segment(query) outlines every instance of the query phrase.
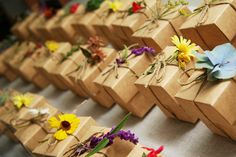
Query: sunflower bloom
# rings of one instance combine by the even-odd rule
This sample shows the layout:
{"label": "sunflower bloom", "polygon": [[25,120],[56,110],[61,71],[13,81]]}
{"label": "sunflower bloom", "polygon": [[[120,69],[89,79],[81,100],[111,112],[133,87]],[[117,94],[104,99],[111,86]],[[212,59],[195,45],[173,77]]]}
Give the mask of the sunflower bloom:
{"label": "sunflower bloom", "polygon": [[112,1],[113,0],[107,0],[109,7],[113,12],[115,12],[119,11],[122,6],[122,2],[121,4],[120,0],[116,0]]}
{"label": "sunflower bloom", "polygon": [[45,45],[49,51],[53,53],[54,52],[58,50],[59,46],[59,44],[55,41],[46,41]]}
{"label": "sunflower bloom", "polygon": [[54,134],[54,138],[60,141],[65,139],[70,135],[74,133],[80,123],[80,120],[76,115],[72,114],[61,114],[63,115],[59,115],[58,118],[54,117],[51,117],[48,121],[51,127],[57,129],[56,133]]}
{"label": "sunflower bloom", "polygon": [[194,59],[194,56],[192,52],[195,51],[199,50],[199,48],[195,43],[191,43],[191,40],[184,39],[182,36],[179,37],[175,35],[176,36],[172,37],[172,43],[176,46],[175,51],[176,52],[177,52],[176,60],[178,61],[179,66],[181,69],[185,69],[186,68],[186,64],[190,62],[193,57]]}
{"label": "sunflower bloom", "polygon": [[23,107],[24,106],[29,107],[32,101],[32,97],[26,94],[20,94],[22,95],[17,95],[12,98],[13,104],[19,109]]}

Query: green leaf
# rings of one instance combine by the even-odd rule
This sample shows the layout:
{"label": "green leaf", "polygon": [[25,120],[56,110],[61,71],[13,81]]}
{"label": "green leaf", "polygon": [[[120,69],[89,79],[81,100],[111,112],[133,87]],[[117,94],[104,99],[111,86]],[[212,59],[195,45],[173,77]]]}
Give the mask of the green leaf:
{"label": "green leaf", "polygon": [[143,152],[142,157],[146,157],[148,156],[144,153]]}
{"label": "green leaf", "polygon": [[97,146],[90,152],[84,157],[89,157],[97,153],[101,150],[106,147],[109,142],[109,139],[105,138],[100,142],[99,142]]}
{"label": "green leaf", "polygon": [[115,134],[119,132],[121,130],[128,120],[132,113],[130,111],[120,122],[113,130],[111,133],[111,134]]}
{"label": "green leaf", "polygon": [[0,95],[0,106],[4,105],[7,100],[8,97],[6,93],[2,93],[4,94]]}
{"label": "green leaf", "polygon": [[[100,142],[99,142],[97,146],[88,154],[87,153],[86,157],[89,157],[97,153],[101,150],[106,147],[109,142],[109,139],[105,138]],[[127,114],[120,122],[113,130],[111,133],[111,134],[115,134],[119,132],[123,127],[128,120],[132,113],[131,112]]]}
{"label": "green leaf", "polygon": [[92,58],[92,54],[87,50],[81,47],[80,48],[83,54],[86,58]]}

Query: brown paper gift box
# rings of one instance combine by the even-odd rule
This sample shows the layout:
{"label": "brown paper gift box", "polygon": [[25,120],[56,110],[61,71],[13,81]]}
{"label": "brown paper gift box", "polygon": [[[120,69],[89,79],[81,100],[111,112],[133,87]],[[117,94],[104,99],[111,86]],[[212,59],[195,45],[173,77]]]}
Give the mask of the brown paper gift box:
{"label": "brown paper gift box", "polygon": [[[178,81],[178,79],[180,76],[182,72],[182,70],[180,70],[178,66],[171,66],[167,65],[166,68],[165,73],[161,82],[157,82],[154,78],[149,85],[153,93],[164,107],[176,118],[178,119],[192,123],[193,123],[197,122],[198,118],[194,118],[190,115],[188,115],[183,108],[179,105],[174,96],[176,96],[175,95],[181,87],[181,86]],[[166,47],[163,51],[164,54],[165,52],[166,58],[167,58],[172,55],[175,50],[175,47]]]}
{"label": "brown paper gift box", "polygon": [[[120,30],[125,33],[123,35],[126,39],[127,40],[132,41],[132,43],[134,43],[138,42],[137,39],[133,39],[132,36],[133,33],[144,23],[145,23],[146,18],[147,19],[144,14],[138,13],[130,15],[125,16],[122,22],[118,24],[119,23],[114,24],[113,27],[116,27],[116,30]],[[147,7],[153,8],[153,7],[156,3],[156,1],[150,0],[146,0],[145,3],[149,6]],[[151,11],[149,8],[142,11],[148,16],[151,16]],[[129,7],[125,8],[127,9],[133,6],[132,5],[130,2]],[[115,32],[118,33],[120,32]]]}
{"label": "brown paper gift box", "polygon": [[[26,149],[30,152],[32,152],[40,143],[38,142],[47,136],[47,132],[44,131],[45,128],[48,132],[49,131],[49,127],[46,122],[48,121],[44,122],[46,123],[41,124],[41,126],[37,124],[31,124],[28,126],[20,128],[15,132],[15,135],[16,137],[25,148]],[[58,112],[58,110],[49,104],[48,103],[45,103],[41,104],[36,107],[37,109],[41,109],[48,108],[49,110],[49,114],[47,118],[48,119],[52,116],[56,115]],[[25,118],[29,115],[27,115],[23,118],[27,119]],[[42,128],[43,126],[44,128],[44,129]]]}
{"label": "brown paper gift box", "polygon": [[[141,45],[147,45],[147,46],[155,48],[158,52],[164,49],[166,46],[173,45],[171,42],[170,38],[175,35],[179,35],[179,31],[178,30],[182,24],[183,24],[187,17],[181,16],[180,17],[178,12],[171,14],[168,18],[172,19],[168,21],[162,20],[158,20],[158,27],[154,24],[149,26],[150,22],[146,22],[142,25],[140,26],[140,30],[136,31],[132,36],[133,39],[140,42]],[[184,7],[182,9],[189,11],[188,8]],[[145,26],[145,25],[149,25],[148,27],[141,29],[141,28]],[[176,16],[178,16],[179,17],[176,18]]]}
{"label": "brown paper gift box", "polygon": [[236,23],[236,1],[234,0],[225,1],[232,4],[224,4],[210,7],[207,14],[206,15],[206,20],[203,24],[199,25],[198,24],[199,19],[201,15],[201,13],[198,14],[194,16],[189,17],[189,19],[182,25],[180,30],[185,37],[192,40],[195,43],[201,46],[204,50],[209,48],[212,49],[216,46],[225,43],[232,41],[236,34],[236,28],[234,27]]}
{"label": "brown paper gift box", "polygon": [[43,35],[39,32],[38,27],[42,22],[44,19],[44,18],[42,14],[38,14],[38,15],[35,19],[28,27],[28,31],[32,34],[33,34],[33,35],[37,41],[46,41],[47,39],[47,37]]}
{"label": "brown paper gift box", "polygon": [[14,58],[14,57],[18,52],[20,50],[24,48],[25,48],[27,42],[23,42],[21,43],[16,43],[8,49],[2,54],[3,56],[3,63],[4,65],[2,66],[5,66],[5,70],[4,75],[8,80],[13,81],[17,78],[17,74],[15,72],[11,67],[11,66],[6,63],[8,62],[12,59]]}
{"label": "brown paper gift box", "polygon": [[[123,68],[118,68],[118,78],[115,78],[115,73],[113,72],[112,74],[107,77],[107,75],[103,75],[103,78],[106,78],[105,82],[103,84],[105,87],[115,99],[118,103],[122,102],[124,104],[128,103],[138,91],[136,87],[135,88],[134,83],[137,79],[134,75],[129,69]],[[130,68],[137,73],[137,75],[141,74],[148,66],[150,64],[151,60],[148,55],[144,54],[143,55],[131,58],[128,60],[129,66],[128,64],[129,68]],[[106,72],[109,68],[108,66],[103,72]]]}
{"label": "brown paper gift box", "polygon": [[[0,54],[0,74],[5,76],[7,79],[14,80],[16,78],[16,75],[10,70],[4,62],[6,61],[4,60],[6,60],[14,55],[14,51],[16,51],[16,47],[17,49],[19,43],[16,43],[14,44],[10,47]],[[13,73],[13,76],[15,76],[15,77],[10,77],[8,76],[9,72],[12,73]]]}
{"label": "brown paper gift box", "polygon": [[[13,132],[17,129],[13,126],[12,127],[11,124],[11,120],[16,117],[22,117],[27,114],[28,110],[29,109],[24,107],[19,110],[18,111],[15,107],[9,111],[12,111],[8,114],[5,114],[0,117],[2,118],[0,118],[2,122],[4,122],[7,126],[11,126],[11,127],[11,128]],[[38,107],[36,106],[42,103],[45,103],[45,101],[44,97],[30,93],[25,93],[28,95],[32,97],[33,99],[33,100],[30,106],[31,108]],[[12,102],[9,102],[9,105],[14,106]]]}
{"label": "brown paper gift box", "polygon": [[[203,83],[204,82],[198,82],[200,83],[196,83],[188,85],[182,87],[175,96],[175,97],[179,104],[183,107],[186,112],[194,118],[198,118],[205,123],[210,130],[214,133],[224,136],[226,136],[226,135],[222,130],[215,126],[215,124],[205,115],[200,111],[196,103],[195,102],[195,98],[196,98]],[[195,71],[197,72],[193,73],[189,79],[190,80],[192,80],[204,72],[204,71],[199,70],[201,71]]]}
{"label": "brown paper gift box", "polygon": [[35,49],[35,44],[32,42],[28,42],[26,46],[17,52],[11,60],[6,61],[7,63],[11,68],[12,69],[19,75],[24,79],[27,81],[31,81],[29,77],[28,76],[26,77],[23,76],[20,70],[21,69],[19,69],[23,62],[23,59],[26,54],[31,51],[33,51],[34,47]]}
{"label": "brown paper gift box", "polygon": [[71,73],[78,68],[78,64],[80,64],[84,58],[84,57],[81,51],[79,49],[78,51],[73,53],[73,55],[69,57],[69,58],[58,65],[58,68],[52,73],[55,75],[62,81],[66,84],[68,88],[72,90],[73,92],[82,97],[88,97],[88,94],[77,84],[73,80],[69,79],[69,74]]}
{"label": "brown paper gift box", "polygon": [[[75,137],[71,136],[68,137],[68,138],[62,141],[59,141],[55,146],[51,146],[51,148],[50,149],[47,142],[42,143],[33,150],[33,154],[37,156],[54,157],[62,157],[65,152],[69,150],[70,147],[78,142]],[[73,134],[75,136],[80,140],[81,140],[84,135],[87,134],[89,128],[92,126],[96,125],[96,122],[90,117],[79,117],[81,121],[80,124],[76,130]],[[45,138],[47,139],[54,135],[51,135],[50,134]]]}
{"label": "brown paper gift box", "polygon": [[[125,68],[118,68],[117,70],[118,76],[119,74],[118,78],[115,77],[115,73],[114,70],[111,74],[103,75],[103,73],[107,71],[110,67],[108,67],[100,74],[99,78],[100,77],[98,81],[96,81],[98,87],[99,86],[105,88],[117,103],[127,110],[131,112],[135,115],[141,117],[143,117],[147,111],[154,105],[152,104],[151,104],[149,100],[145,100],[143,96],[138,92],[138,88],[136,87],[134,83],[137,79],[136,77],[129,69]],[[143,55],[131,58],[128,60],[129,68],[130,68],[139,75],[146,69],[151,62],[153,60],[148,55],[144,54]],[[137,105],[134,104],[137,103]]]}
{"label": "brown paper gift box", "polygon": [[[115,13],[113,12],[107,16],[103,15],[109,10],[109,6],[108,3],[105,2],[104,6],[101,8],[97,14],[97,18],[96,18],[92,21],[96,21],[93,25],[95,29],[99,35],[104,37],[107,41],[111,42],[111,43],[114,47],[118,49],[122,49],[124,44],[124,42],[117,36],[116,32],[114,32],[112,24],[115,21],[120,20],[120,13]],[[121,10],[125,10],[130,4],[131,6],[131,1],[129,0],[121,0],[122,6],[120,9]],[[115,35],[110,35],[113,34]]]}
{"label": "brown paper gift box", "polygon": [[75,21],[79,21],[81,17],[82,17],[85,12],[85,7],[82,5],[80,5],[76,12],[77,13],[71,14],[65,17],[61,20],[60,21],[60,17],[52,28],[52,30],[51,30],[55,37],[56,36],[60,36],[61,39],[58,40],[68,41],[73,43],[77,43],[76,42],[81,35],[81,32],[77,30],[75,31],[74,27],[72,25]]}
{"label": "brown paper gift box", "polygon": [[27,17],[27,18],[22,21],[18,22],[13,26],[11,30],[13,33],[15,35],[21,39],[26,40],[34,40],[33,36],[32,35],[28,30],[28,28],[27,28],[37,16],[37,13],[33,12]]}
{"label": "brown paper gift box", "polygon": [[[84,91],[89,94],[90,97],[101,105],[107,107],[111,107],[114,103],[113,99],[110,96],[106,91],[100,90],[97,87],[93,81],[101,74],[103,69],[110,63],[111,63],[116,56],[116,52],[114,49],[110,48],[102,48],[102,50],[106,56],[101,62],[93,66],[89,64],[87,66],[84,73],[78,75],[76,72],[71,74],[70,76],[69,76],[72,81],[76,79],[76,83],[80,85]],[[81,63],[82,63],[87,60],[86,59],[85,57],[81,58]]]}
{"label": "brown paper gift box", "polygon": [[57,51],[53,53],[50,57],[46,58],[45,59],[44,61],[40,62],[36,65],[37,69],[48,79],[49,79],[51,83],[55,86],[60,89],[65,90],[67,89],[66,85],[55,76],[52,74],[50,73],[56,69],[57,69],[58,64],[59,60],[58,61],[57,57],[53,57],[53,55],[60,55],[60,53],[64,54],[71,49],[71,45],[68,43],[59,43],[59,47]]}
{"label": "brown paper gift box", "polygon": [[[97,21],[98,16],[97,16],[104,6],[106,6],[106,2],[103,2],[97,10],[91,11],[86,11],[83,16],[79,19],[79,21],[74,22],[73,25],[74,29],[79,32],[81,32],[84,38],[87,39],[92,36],[96,35],[97,32],[94,29],[92,25],[93,23],[94,25]],[[100,32],[100,33],[97,34],[103,35],[104,34]]]}
{"label": "brown paper gift box", "polygon": [[57,15],[55,15],[49,19],[46,19],[42,13],[41,18],[40,16],[39,20],[38,24],[36,28],[40,34],[44,36],[45,39],[49,40],[53,40],[62,41],[59,35],[60,34],[56,34],[52,32],[52,29],[55,24],[58,20],[60,16],[61,15],[63,14],[63,10],[59,10],[56,14]]}
{"label": "brown paper gift box", "polygon": [[21,65],[20,64],[19,70],[22,76],[27,80],[33,83],[38,87],[40,88],[44,88],[48,86],[49,85],[49,81],[40,73],[35,69],[34,64],[35,60],[37,60],[39,56],[38,55],[40,52],[45,50],[45,48],[43,47],[36,49],[31,56],[25,59]]}
{"label": "brown paper gift box", "polygon": [[144,149],[143,149],[141,145],[136,145],[132,151],[131,151],[127,157],[140,157],[144,154],[142,153],[146,153],[147,155],[148,151]]}
{"label": "brown paper gift box", "polygon": [[150,81],[150,78],[151,80],[154,74],[151,74],[146,76],[143,75],[139,77],[139,78],[135,83],[135,84],[139,91],[146,99],[150,100],[150,103],[154,104],[152,105],[156,104],[164,114],[168,117],[173,118],[175,117],[172,113],[168,111],[164,105],[162,105],[151,89],[149,86],[145,87],[148,81]]}
{"label": "brown paper gift box", "polygon": [[197,96],[194,101],[198,107],[198,108],[204,115],[207,118],[212,122],[214,123],[215,127],[216,127],[226,134],[226,135],[234,140],[236,140],[236,130],[235,123],[236,119],[235,115],[236,111],[235,104],[235,96],[234,92],[236,88],[236,84],[235,80],[230,80],[218,82],[207,82],[202,88]]}

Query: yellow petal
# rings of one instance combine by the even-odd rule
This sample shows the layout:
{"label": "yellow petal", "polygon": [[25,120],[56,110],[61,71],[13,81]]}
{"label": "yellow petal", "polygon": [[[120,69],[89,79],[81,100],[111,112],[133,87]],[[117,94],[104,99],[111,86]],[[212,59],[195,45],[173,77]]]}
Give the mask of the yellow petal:
{"label": "yellow petal", "polygon": [[78,118],[76,118],[71,124],[71,128],[66,132],[69,134],[73,134],[74,132],[78,127],[80,123],[80,119]]}
{"label": "yellow petal", "polygon": [[67,134],[64,130],[61,130],[57,131],[54,135],[55,139],[59,140],[60,141],[65,139],[69,136]]}
{"label": "yellow petal", "polygon": [[48,122],[52,128],[54,128],[59,129],[60,127],[60,121],[57,121],[59,120],[55,117],[51,117],[48,121]]}
{"label": "yellow petal", "polygon": [[71,123],[77,118],[75,114],[62,114],[64,115],[59,115],[60,122],[61,121],[67,121],[67,122]]}

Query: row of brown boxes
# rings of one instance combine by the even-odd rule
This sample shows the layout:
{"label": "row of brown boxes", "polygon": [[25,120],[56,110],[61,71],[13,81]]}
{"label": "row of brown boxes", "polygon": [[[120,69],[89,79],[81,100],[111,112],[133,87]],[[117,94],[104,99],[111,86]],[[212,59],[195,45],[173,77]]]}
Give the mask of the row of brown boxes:
{"label": "row of brown boxes", "polygon": [[[103,61],[95,65],[88,65],[82,74],[76,70],[86,59],[80,49],[63,62],[61,62],[53,57],[57,54],[67,53],[73,47],[68,43],[60,43],[59,49],[51,55],[47,53],[47,49],[43,46],[35,51],[34,54],[16,67],[11,66],[3,57],[1,69],[5,69],[4,75],[10,77],[9,73],[16,74],[15,72],[24,78],[29,78],[33,70],[36,76],[31,78],[34,84],[33,78],[41,77],[44,78],[47,84],[51,83],[60,89],[70,89],[78,95],[85,98],[89,97],[99,104],[105,107],[110,108],[116,103],[126,110],[131,112],[138,117],[144,117],[152,108],[156,104],[167,117],[181,120],[186,122],[195,123],[200,119],[215,133],[229,137],[234,139],[235,131],[233,124],[235,123],[234,108],[234,104],[235,100],[233,95],[235,88],[235,81],[231,80],[214,82],[209,82],[202,87],[203,82],[182,87],[177,80],[181,74],[181,70],[175,66],[167,65],[165,73],[162,81],[158,82],[154,79],[155,73],[147,76],[141,75],[155,59],[152,55],[145,54],[129,59],[129,69],[125,68],[118,68],[117,72],[119,75],[118,79],[114,70],[108,77],[103,73],[109,70],[115,59],[118,54],[114,49],[105,47],[101,49],[106,55]],[[7,56],[13,52],[13,60],[26,52],[29,47],[26,46],[24,51],[22,50],[17,53],[13,49],[25,45],[30,45],[29,42],[24,42],[17,46],[14,45],[3,53],[4,56]],[[173,53],[174,47],[170,46],[163,50],[167,57]],[[190,80],[203,71],[197,71],[191,75]],[[134,71],[141,77],[137,78],[131,71]],[[37,59],[33,58],[37,55]],[[23,64],[25,68],[21,68]],[[186,76],[185,80],[189,80]]]}
{"label": "row of brown boxes", "polygon": [[[9,99],[4,105],[0,107],[0,114],[1,112],[0,121],[0,133],[4,133],[13,140],[20,143],[31,155],[36,156],[43,156],[58,157],[67,156],[70,154],[65,154],[72,146],[88,139],[95,134],[100,132],[106,133],[110,131],[110,128],[102,127],[97,124],[93,118],[89,117],[77,117],[80,119],[80,123],[78,127],[73,134],[74,135],[63,140],[52,146],[48,145],[48,142],[41,142],[46,139],[49,139],[54,135],[49,132],[52,130],[47,122],[48,119],[52,116],[60,115],[61,113],[58,109],[53,106],[49,104],[45,98],[39,95],[31,93],[25,93],[25,95],[30,96],[33,100],[29,107],[23,107],[20,109],[16,109],[13,104],[13,102]],[[147,150],[143,149],[140,144],[134,145],[133,143],[119,139],[115,139],[114,143],[108,147],[107,147],[102,150],[103,153],[110,157],[122,157],[126,156],[129,157],[135,157],[139,156],[141,157],[144,152],[147,153]],[[47,118],[43,121],[39,123],[29,121],[24,124],[22,122],[24,120],[32,118],[32,114],[30,112],[31,109],[48,109]],[[9,95],[10,98],[21,93],[15,91],[11,91]],[[22,126],[15,125],[18,120],[23,124]],[[102,154],[97,154],[93,155],[98,157],[103,156]],[[87,155],[86,154],[80,155],[82,156]]]}
{"label": "row of brown boxes", "polygon": [[[110,8],[107,2],[105,1],[101,4],[100,8],[90,12],[86,10],[86,6],[80,5],[74,14],[71,14],[62,18],[65,13],[64,9],[59,10],[56,15],[49,19],[45,18],[43,13],[38,13],[34,12],[23,21],[17,23],[12,29],[13,33],[22,39],[26,40],[43,41],[53,39],[59,41],[67,41],[75,44],[79,39],[83,38],[87,39],[95,34],[101,36],[105,40],[110,43],[116,48],[120,49],[123,48],[124,43],[127,44],[137,43],[148,46],[153,47],[158,51],[160,51],[171,44],[169,37],[176,35],[181,35],[199,45],[203,50],[212,49],[216,46],[224,43],[231,42],[234,46],[236,43],[236,31],[234,26],[236,22],[235,0],[221,0],[213,1],[209,0],[209,3],[203,4],[191,15],[191,12],[188,8],[188,6],[182,5],[170,10],[167,15],[158,17],[153,16],[158,13],[162,13],[167,9],[165,3],[161,9],[157,9],[158,2],[150,0],[144,0],[148,7],[143,7],[138,13],[128,14],[127,12],[132,6],[132,0],[120,0],[122,6],[119,11],[107,14]],[[153,21],[154,18],[158,19]]]}

